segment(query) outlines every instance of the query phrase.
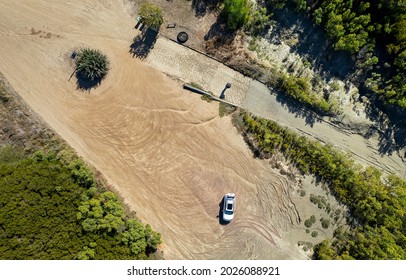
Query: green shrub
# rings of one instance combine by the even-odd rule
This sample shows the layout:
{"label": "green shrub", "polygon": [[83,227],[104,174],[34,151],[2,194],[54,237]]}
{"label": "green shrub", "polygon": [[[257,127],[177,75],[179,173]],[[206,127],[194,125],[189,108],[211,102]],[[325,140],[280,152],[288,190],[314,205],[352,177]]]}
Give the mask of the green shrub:
{"label": "green shrub", "polygon": [[323,228],[327,229],[330,225],[330,220],[328,219],[321,218],[320,221]]}
{"label": "green shrub", "polygon": [[69,168],[71,171],[72,177],[75,181],[75,182],[81,186],[86,188],[90,188],[94,186],[95,181],[93,172],[89,167],[85,165],[83,161],[79,159],[74,159],[76,160],[72,160],[69,164]]}
{"label": "green shrub", "polygon": [[76,62],[76,70],[80,77],[84,78],[91,81],[101,80],[108,72],[110,63],[106,55],[101,52],[101,51],[88,48],[83,48],[79,53]]}
{"label": "green shrub", "polygon": [[291,97],[305,104],[307,104],[323,113],[330,113],[330,106],[328,102],[322,97],[317,95],[311,90],[311,86],[307,78],[298,78],[292,75],[284,74],[279,74],[277,81],[276,86],[287,93]]}
{"label": "green shrub", "polygon": [[252,38],[249,43],[248,48],[251,51],[256,51],[258,47],[258,44],[256,39],[254,38]]}
{"label": "green shrub", "polygon": [[26,157],[24,152],[20,147],[8,145],[6,145],[0,148],[0,164],[5,163],[10,163],[19,161]]}
{"label": "green shrub", "polygon": [[316,219],[314,215],[313,214],[310,218],[310,221],[313,223],[317,222],[316,221]]}
{"label": "green shrub", "polygon": [[310,63],[307,59],[304,59],[303,61],[303,65],[308,68],[312,67],[311,61]]}
{"label": "green shrub", "polygon": [[304,223],[306,227],[310,228],[313,224],[314,222],[313,223],[311,219],[306,219]]}
{"label": "green shrub", "polygon": [[224,7],[222,13],[222,14],[226,21],[228,27],[233,30],[236,30],[240,28],[246,23],[249,18],[249,14],[250,10],[249,2],[246,0],[224,0]]}
{"label": "green shrub", "polygon": [[147,26],[155,29],[159,29],[163,22],[163,15],[162,10],[158,5],[146,2],[144,2],[141,6],[139,13],[139,14],[142,18],[142,22],[146,24]]}
{"label": "green shrub", "polygon": [[318,232],[317,231],[313,231],[311,234],[311,236],[315,238],[316,237],[318,236]]}
{"label": "green shrub", "polygon": [[201,99],[209,103],[211,103],[213,100],[211,96],[207,94],[203,94],[202,96],[201,94]]}
{"label": "green shrub", "polygon": [[237,108],[234,106],[230,105],[226,103],[220,102],[219,105],[219,116],[222,117],[230,114],[234,112]]}
{"label": "green shrub", "polygon": [[334,81],[331,85],[331,89],[332,91],[336,91],[340,89],[339,83],[335,82]]}
{"label": "green shrub", "polygon": [[304,251],[307,251],[312,249],[313,245],[311,242],[305,242],[303,248]]}
{"label": "green shrub", "polygon": [[267,25],[270,24],[270,16],[267,11],[267,10],[264,6],[263,8],[259,8],[251,9],[247,22],[247,28],[254,36],[263,33],[265,30]]}

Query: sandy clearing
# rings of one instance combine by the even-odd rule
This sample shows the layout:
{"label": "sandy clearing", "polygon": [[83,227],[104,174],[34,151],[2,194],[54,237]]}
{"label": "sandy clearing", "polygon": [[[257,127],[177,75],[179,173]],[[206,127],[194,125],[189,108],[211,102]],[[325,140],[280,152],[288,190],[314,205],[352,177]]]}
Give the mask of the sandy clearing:
{"label": "sandy clearing", "polygon": [[[307,257],[296,245],[296,240],[290,241],[284,239],[299,223],[299,213],[292,201],[290,182],[274,170],[264,161],[254,159],[228,118],[219,118],[216,103],[205,103],[197,96],[181,90],[181,85],[154,69],[131,57],[128,52],[132,39],[136,35],[126,2],[88,0],[56,1],[16,1],[0,0],[0,70],[29,105],[43,118],[75,149],[105,175],[121,194],[130,207],[142,218],[163,234],[165,259],[302,259]],[[69,51],[81,46],[90,46],[102,50],[111,60],[111,71],[100,86],[89,92],[76,91],[75,79],[68,80],[73,70],[69,60]],[[224,193],[232,191],[237,194],[238,210],[235,220],[227,226],[219,225],[218,219],[219,203]]]}

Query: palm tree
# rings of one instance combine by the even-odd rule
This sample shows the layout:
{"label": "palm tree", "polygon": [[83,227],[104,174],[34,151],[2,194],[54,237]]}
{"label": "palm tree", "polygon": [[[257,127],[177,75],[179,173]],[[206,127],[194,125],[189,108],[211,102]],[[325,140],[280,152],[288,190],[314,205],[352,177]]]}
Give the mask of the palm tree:
{"label": "palm tree", "polygon": [[83,78],[92,81],[100,81],[108,73],[109,67],[109,60],[105,54],[98,50],[88,48],[84,48],[79,52],[78,57],[76,61],[76,70],[79,75]]}

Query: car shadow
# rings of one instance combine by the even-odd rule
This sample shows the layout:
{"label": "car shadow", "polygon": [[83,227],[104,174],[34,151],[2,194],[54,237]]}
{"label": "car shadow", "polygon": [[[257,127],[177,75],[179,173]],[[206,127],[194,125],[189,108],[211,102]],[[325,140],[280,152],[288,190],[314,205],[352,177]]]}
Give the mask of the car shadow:
{"label": "car shadow", "polygon": [[219,224],[222,225],[226,225],[230,223],[230,221],[225,221],[223,218],[223,212],[224,200],[224,196],[219,204],[219,212],[218,216],[217,216],[219,220]]}

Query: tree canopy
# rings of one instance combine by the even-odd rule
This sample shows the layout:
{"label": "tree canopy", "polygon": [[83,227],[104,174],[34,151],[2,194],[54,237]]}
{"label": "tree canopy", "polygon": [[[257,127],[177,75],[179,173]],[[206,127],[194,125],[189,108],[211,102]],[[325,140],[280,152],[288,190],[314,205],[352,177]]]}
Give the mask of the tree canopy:
{"label": "tree canopy", "polygon": [[[156,250],[161,241],[160,234],[152,230],[151,225],[143,225],[137,218],[129,218],[116,194],[96,187],[93,174],[89,168],[82,162],[77,160],[71,165],[71,158],[62,152],[58,154],[46,154],[39,152],[30,157],[21,159],[21,155],[17,152],[13,153],[8,149],[0,149],[0,160],[0,259],[145,259]],[[10,160],[10,155],[18,155],[14,160]]]}
{"label": "tree canopy", "polygon": [[139,13],[139,14],[142,18],[143,23],[144,23],[149,27],[157,29],[159,29],[161,25],[163,22],[163,16],[162,9],[157,5],[151,3],[145,2],[141,5],[141,7]]}
{"label": "tree canopy", "polygon": [[109,61],[106,55],[101,52],[101,51],[88,48],[84,48],[79,52],[78,57],[76,61],[76,69],[81,77],[91,81],[100,80],[108,73],[109,67]]}
{"label": "tree canopy", "polygon": [[224,7],[222,13],[226,21],[228,27],[233,30],[236,30],[240,28],[247,22],[249,18],[250,8],[249,4],[247,0],[224,0]]}

